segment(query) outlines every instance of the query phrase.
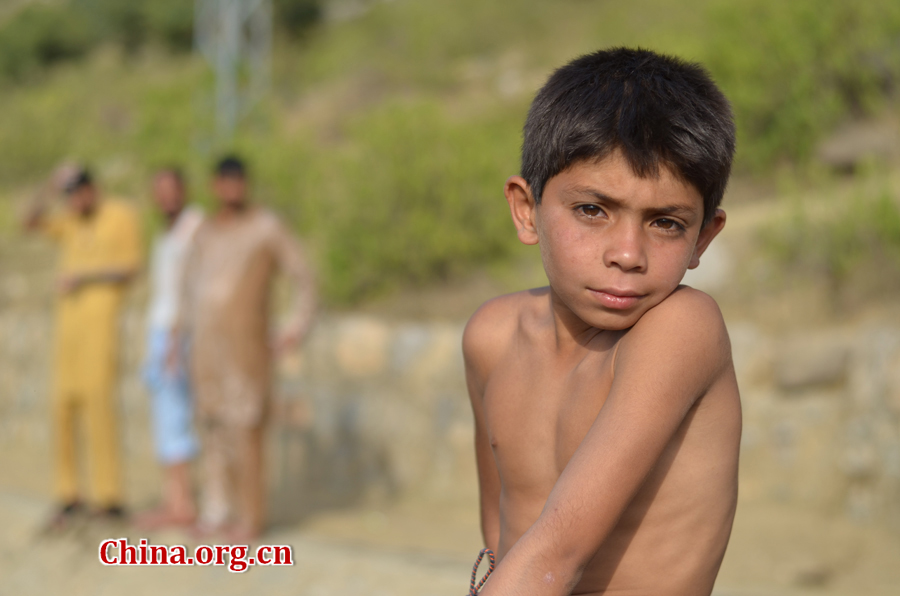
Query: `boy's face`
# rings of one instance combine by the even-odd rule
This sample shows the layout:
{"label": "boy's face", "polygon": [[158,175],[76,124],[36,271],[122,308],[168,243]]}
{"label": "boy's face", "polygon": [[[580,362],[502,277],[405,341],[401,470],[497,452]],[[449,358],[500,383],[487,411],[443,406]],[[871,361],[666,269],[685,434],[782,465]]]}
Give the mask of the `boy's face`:
{"label": "boy's face", "polygon": [[707,225],[703,226],[703,200],[698,191],[662,167],[658,177],[640,178],[634,174],[624,157],[618,151],[601,161],[579,162],[547,181],[540,206],[535,205],[528,184],[520,177],[514,176],[507,182],[506,193],[521,242],[540,245],[542,260],[555,298],[581,320],[593,327],[614,330],[625,329],[635,324],[643,314],[666,298],[680,283],[687,269],[696,267],[703,252],[725,224],[725,214],[720,209]]}

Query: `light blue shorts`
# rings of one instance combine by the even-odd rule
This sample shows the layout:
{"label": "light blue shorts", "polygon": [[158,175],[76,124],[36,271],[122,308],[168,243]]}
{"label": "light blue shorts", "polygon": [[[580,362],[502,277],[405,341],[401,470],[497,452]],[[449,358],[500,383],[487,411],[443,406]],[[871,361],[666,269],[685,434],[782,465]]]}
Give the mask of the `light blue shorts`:
{"label": "light blue shorts", "polygon": [[148,344],[147,357],[144,368],[144,379],[150,392],[154,434],[157,456],[164,465],[170,465],[190,460],[197,452],[197,441],[193,426],[193,408],[191,392],[184,364],[185,358],[181,358],[179,369],[174,374],[166,369],[166,360],[170,333],[168,329],[153,329],[148,335]]}

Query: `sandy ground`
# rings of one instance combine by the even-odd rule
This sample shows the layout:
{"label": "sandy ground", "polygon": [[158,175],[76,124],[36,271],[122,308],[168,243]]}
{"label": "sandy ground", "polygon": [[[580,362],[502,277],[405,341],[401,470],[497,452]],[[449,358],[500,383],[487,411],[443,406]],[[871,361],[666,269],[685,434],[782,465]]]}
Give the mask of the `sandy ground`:
{"label": "sandy ground", "polygon": [[[3,530],[0,552],[0,595],[38,595],[65,594],[69,596],[113,594],[135,596],[166,593],[171,596],[210,593],[223,595],[261,593],[273,595],[287,594],[317,596],[370,595],[457,595],[465,593],[470,562],[456,554],[392,547],[355,544],[351,541],[337,540],[299,528],[276,529],[265,536],[264,544],[291,544],[294,560],[292,567],[255,567],[242,574],[231,573],[224,567],[105,567],[98,560],[98,545],[106,537],[129,537],[130,542],[137,543],[138,533],[119,525],[86,522],[62,536],[48,537],[40,535],[40,527],[48,511],[47,504],[4,493],[0,498],[0,526]],[[149,535],[152,544],[197,544],[182,533],[169,531]]]}
{"label": "sandy ground", "polygon": [[[268,544],[290,544],[293,548],[293,567],[255,567],[242,574],[230,573],[226,567],[105,567],[98,560],[98,544],[104,539],[126,537],[136,544],[141,534],[126,526],[84,521],[62,536],[42,536],[41,527],[51,509],[49,502],[8,491],[0,491],[0,594],[16,596],[62,594],[69,596],[116,594],[136,596],[164,593],[173,596],[204,593],[228,595],[253,593],[328,596],[356,595],[389,596],[460,596],[466,593],[472,558],[479,546],[476,515],[470,503],[407,502],[380,508],[359,508],[318,513],[295,525],[272,528],[262,542]],[[751,506],[742,508],[716,590],[716,596],[884,596],[900,594],[900,538],[897,534],[836,519],[829,520],[795,508]],[[150,544],[197,544],[181,532],[169,531],[149,535]]]}
{"label": "sandy ground", "polygon": [[[85,521],[63,536],[46,537],[41,530],[53,509],[50,494],[49,452],[0,449],[0,596],[62,595],[69,596],[116,595],[249,594],[316,596],[461,596],[467,593],[472,561],[481,546],[475,492],[465,489],[454,500],[411,500],[385,505],[358,504],[349,508],[323,507],[297,515],[281,515],[264,539],[264,544],[287,544],[293,546],[293,567],[253,567],[243,574],[230,573],[226,567],[105,567],[98,560],[98,546],[103,539],[127,537],[135,545],[143,535],[125,525],[108,525]],[[859,522],[802,507],[742,501],[716,589],[715,596],[897,596],[900,592],[900,528]],[[158,490],[156,467],[134,460],[126,470],[126,491],[132,503],[146,503]],[[198,544],[183,533],[170,531],[146,535],[151,544]]]}

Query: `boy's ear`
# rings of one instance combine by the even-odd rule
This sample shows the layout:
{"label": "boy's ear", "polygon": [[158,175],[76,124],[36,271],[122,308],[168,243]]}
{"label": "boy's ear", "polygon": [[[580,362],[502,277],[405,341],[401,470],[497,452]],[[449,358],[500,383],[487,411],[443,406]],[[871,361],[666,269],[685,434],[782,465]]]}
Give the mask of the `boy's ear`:
{"label": "boy's ear", "polygon": [[724,227],[726,222],[726,213],[721,209],[717,209],[711,221],[704,225],[699,234],[698,238],[688,269],[694,269],[700,265],[700,258],[714,238],[719,234]]}
{"label": "boy's ear", "polygon": [[516,175],[510,177],[506,182],[504,191],[510,210],[513,221],[516,227],[519,240],[525,245],[533,245],[538,243],[538,234],[535,226],[536,204],[531,192],[530,186],[525,179],[520,176]]}

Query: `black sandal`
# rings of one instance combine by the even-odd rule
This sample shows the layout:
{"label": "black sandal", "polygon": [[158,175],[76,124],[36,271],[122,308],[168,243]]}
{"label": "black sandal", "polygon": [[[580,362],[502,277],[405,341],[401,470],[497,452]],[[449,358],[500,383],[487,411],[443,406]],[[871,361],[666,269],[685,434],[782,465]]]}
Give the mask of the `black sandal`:
{"label": "black sandal", "polygon": [[77,501],[72,501],[60,507],[56,514],[50,519],[45,528],[45,533],[50,534],[60,533],[67,529],[74,519],[84,512],[84,508],[81,502]]}

